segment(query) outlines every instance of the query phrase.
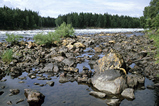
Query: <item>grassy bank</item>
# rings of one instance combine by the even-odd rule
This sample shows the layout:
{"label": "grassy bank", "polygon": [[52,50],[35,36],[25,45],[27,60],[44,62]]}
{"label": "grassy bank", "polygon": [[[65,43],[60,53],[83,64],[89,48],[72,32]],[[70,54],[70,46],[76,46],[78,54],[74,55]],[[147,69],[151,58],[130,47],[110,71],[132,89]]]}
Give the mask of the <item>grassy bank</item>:
{"label": "grassy bank", "polygon": [[156,63],[159,63],[159,28],[157,31],[151,30],[147,30],[146,32],[146,36],[152,40],[154,41],[154,45],[157,49],[157,52],[156,50],[155,55]]}

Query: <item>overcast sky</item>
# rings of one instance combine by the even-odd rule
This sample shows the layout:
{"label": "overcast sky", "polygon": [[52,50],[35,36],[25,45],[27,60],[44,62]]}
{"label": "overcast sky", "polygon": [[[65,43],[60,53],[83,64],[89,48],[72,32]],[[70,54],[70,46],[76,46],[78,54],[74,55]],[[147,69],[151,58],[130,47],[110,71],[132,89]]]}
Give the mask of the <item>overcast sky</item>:
{"label": "overcast sky", "polygon": [[143,11],[145,6],[148,6],[151,0],[0,0],[0,7],[3,7],[4,5],[12,8],[18,8],[24,10],[25,8],[28,9],[39,12],[39,15],[47,17],[48,16],[56,18],[61,14],[62,15],[73,12],[79,12],[77,13],[84,12],[100,13],[102,14],[106,13],[111,14],[126,15],[134,17],[139,17],[143,15]]}

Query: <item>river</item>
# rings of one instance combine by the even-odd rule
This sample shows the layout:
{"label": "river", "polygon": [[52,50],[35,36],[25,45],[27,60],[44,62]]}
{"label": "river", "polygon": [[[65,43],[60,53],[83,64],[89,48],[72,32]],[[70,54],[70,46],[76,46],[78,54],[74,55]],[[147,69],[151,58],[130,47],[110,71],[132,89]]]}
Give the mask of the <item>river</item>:
{"label": "river", "polygon": [[[41,92],[45,95],[45,102],[41,105],[44,106],[105,106],[106,104],[106,99],[102,99],[89,95],[89,92],[93,90],[91,86],[83,84],[78,84],[75,80],[74,82],[60,83],[59,81],[59,77],[52,75],[51,77],[52,79],[55,83],[53,87],[51,87],[48,85],[41,87],[33,84],[36,83],[44,84],[47,82],[44,80],[36,80],[39,78],[32,79],[28,77],[27,76],[28,72],[23,72],[21,76],[18,77],[27,77],[27,79],[23,81],[26,83],[19,83],[20,79],[11,77],[10,75],[6,75],[2,80],[6,79],[8,81],[2,82],[0,82],[0,87],[4,86],[7,88],[3,89],[0,88],[0,91],[4,91],[4,95],[0,95],[0,102],[2,106],[6,106],[7,105],[7,101],[12,101],[13,105],[11,106],[28,106],[28,105],[27,101],[24,96],[24,89],[28,88],[37,90]],[[153,85],[152,81],[146,78],[145,83],[145,88],[144,90],[138,89],[135,90],[135,99],[131,101],[126,99],[125,99],[121,102],[120,106],[152,106],[156,105],[157,106],[156,101],[159,99],[156,97],[156,93],[155,90],[153,90],[147,89],[147,85]],[[76,29],[75,32],[76,35],[88,34],[101,33],[101,32],[106,33],[130,32],[134,32],[129,35],[135,34],[139,35],[143,35],[143,33],[137,32],[135,31],[142,31],[145,29]],[[2,42],[6,38],[5,34],[7,33],[11,34],[12,33],[20,35],[22,35],[25,37],[33,37],[35,34],[40,33],[46,33],[50,31],[55,31],[53,30],[29,30],[25,31],[0,31],[0,38]],[[92,70],[88,63],[89,61],[86,59],[84,62],[77,65],[77,68],[79,68],[79,71],[82,70],[83,66],[85,66]],[[14,96],[9,96],[9,89],[16,89],[17,87],[20,91],[19,95]],[[88,47],[83,54],[80,55],[83,56],[91,56],[89,52],[86,51],[90,49]],[[23,102],[16,104],[17,99],[18,100],[22,98],[26,100],[23,101]],[[48,76],[51,74],[43,74],[44,76]],[[100,56],[102,57],[102,53]]]}

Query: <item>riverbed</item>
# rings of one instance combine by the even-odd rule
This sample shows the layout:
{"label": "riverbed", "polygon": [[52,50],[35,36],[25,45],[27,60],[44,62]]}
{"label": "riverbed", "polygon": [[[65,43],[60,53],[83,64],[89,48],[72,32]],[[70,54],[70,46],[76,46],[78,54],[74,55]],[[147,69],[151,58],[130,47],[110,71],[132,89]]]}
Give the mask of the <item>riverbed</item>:
{"label": "riverbed", "polygon": [[[4,91],[4,92],[0,97],[0,102],[2,106],[6,106],[8,101],[12,101],[12,106],[28,106],[27,100],[26,99],[24,95],[24,89],[34,89],[38,91],[39,91],[45,95],[45,99],[43,104],[41,105],[44,106],[53,106],[51,105],[58,106],[103,106],[107,105],[106,102],[107,99],[112,98],[112,96],[109,96],[104,99],[101,99],[94,96],[89,95],[90,90],[91,91],[95,89],[91,85],[87,84],[77,83],[76,81],[61,83],[59,81],[59,76],[55,75],[51,73],[47,73],[43,74],[43,76],[51,78],[51,81],[54,81],[54,86],[45,85],[47,81],[48,80],[38,80],[39,77],[32,79],[29,77],[27,72],[23,72],[22,75],[21,75],[16,78],[13,77],[9,75],[7,75],[1,80],[5,82],[0,82],[0,87],[5,86],[5,88],[4,89],[0,88],[0,91]],[[155,90],[147,89],[148,84],[149,85],[153,85],[154,83],[150,80],[146,78],[145,79],[145,84],[143,85],[146,89],[136,89],[135,92],[135,99],[133,100],[126,100],[128,99],[121,100],[120,106],[152,106],[156,105],[157,106],[158,99],[156,95],[156,91]],[[125,36],[137,35],[140,36],[145,35],[142,33],[138,31],[143,31],[143,29],[91,29],[86,29],[80,30],[82,29],[76,29],[75,32],[76,35],[84,35],[86,34],[90,36],[91,34],[104,33],[126,33]],[[11,34],[12,33],[22,35],[25,37],[30,37],[32,38],[35,34],[40,33],[47,33],[51,30],[30,30],[26,31],[0,31],[0,38],[2,42],[6,38],[5,34],[7,33]],[[94,69],[89,64],[89,60],[85,58],[84,62],[80,63],[77,64],[76,68],[78,68],[80,73],[82,71],[83,67],[84,66],[88,68],[94,73]],[[94,49],[89,47],[85,49],[83,53],[78,56],[79,57],[89,56],[90,57],[94,55],[94,52],[91,52],[90,49]],[[11,89],[19,89],[20,93],[17,95],[9,96],[10,92],[8,91]],[[24,101],[17,104],[15,103],[20,99],[24,99]],[[104,56],[102,52],[98,55],[100,59]],[[44,84],[44,86],[33,85],[36,83]],[[26,77],[26,79],[20,80],[19,77]],[[31,71],[35,71],[34,67]],[[20,81],[24,81],[23,83],[19,83]],[[134,66],[135,65],[130,66],[133,68]],[[131,32],[132,33],[127,33],[127,32]]]}

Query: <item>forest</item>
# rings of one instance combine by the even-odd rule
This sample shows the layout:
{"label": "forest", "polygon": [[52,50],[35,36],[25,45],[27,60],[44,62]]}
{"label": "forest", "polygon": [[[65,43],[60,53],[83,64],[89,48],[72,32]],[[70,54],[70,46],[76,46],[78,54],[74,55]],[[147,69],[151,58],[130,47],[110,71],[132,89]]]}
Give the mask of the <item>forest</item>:
{"label": "forest", "polygon": [[140,23],[140,18],[131,17],[129,16],[125,16],[111,15],[107,13],[103,14],[83,13],[84,12],[78,13],[69,13],[65,15],[60,15],[56,18],[46,17],[41,17],[38,12],[37,12],[30,10],[21,10],[17,8],[15,9],[10,8],[6,6],[0,8],[0,29],[7,30],[27,29],[45,28],[48,27],[55,27],[60,25],[64,22],[66,22],[68,24],[72,24],[73,27],[78,28],[137,28],[141,27]]}
{"label": "forest", "polygon": [[0,29],[7,30],[25,29],[32,29],[44,27],[53,27],[57,26],[55,24],[55,18],[45,17],[41,17],[38,12],[35,12],[30,10],[26,10],[26,9],[23,11],[17,8],[16,9],[12,9],[6,6],[5,6],[2,8],[1,6],[0,11]]}
{"label": "forest", "polygon": [[159,27],[159,0],[151,0],[151,1],[149,5],[150,6],[145,7],[144,11],[143,12],[144,16],[140,17],[140,21],[141,27],[145,28],[158,29]]}

